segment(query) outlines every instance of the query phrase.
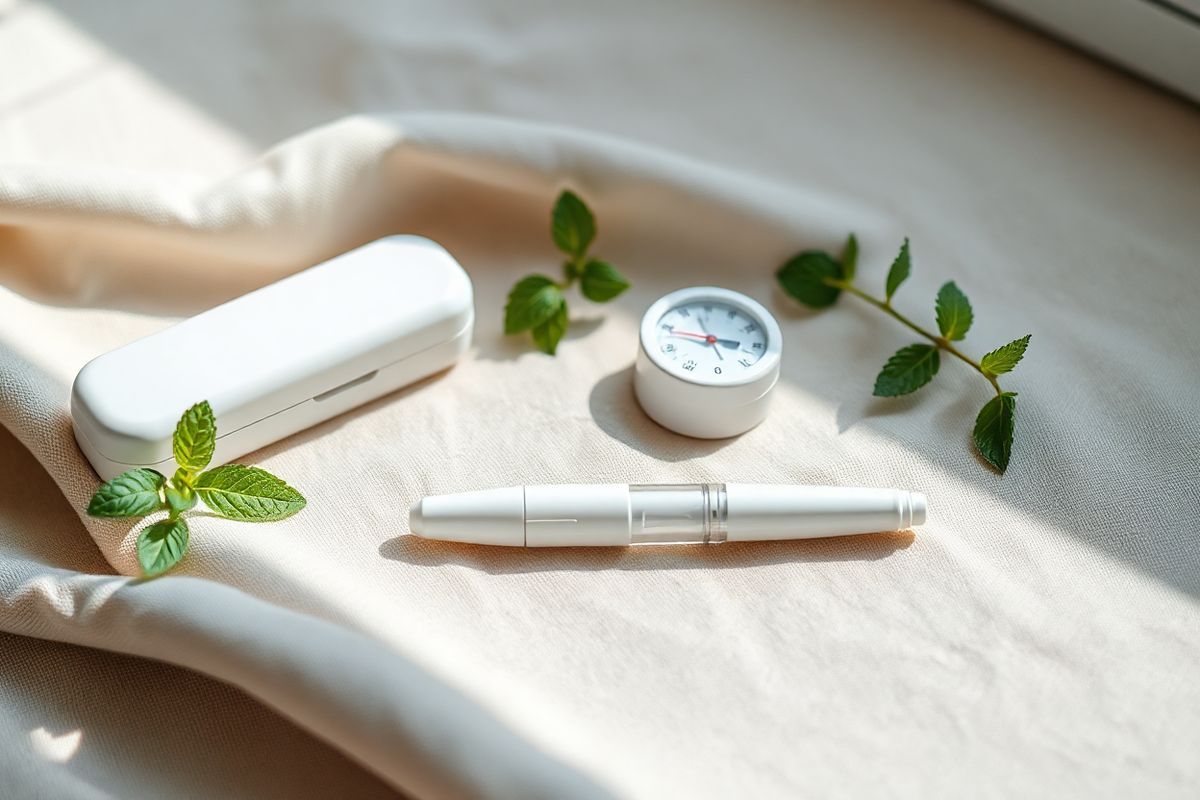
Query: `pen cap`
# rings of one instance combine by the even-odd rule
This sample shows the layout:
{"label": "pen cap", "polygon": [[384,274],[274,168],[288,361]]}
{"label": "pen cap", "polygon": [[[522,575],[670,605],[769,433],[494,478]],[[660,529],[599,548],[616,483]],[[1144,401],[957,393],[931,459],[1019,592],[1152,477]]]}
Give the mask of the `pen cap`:
{"label": "pen cap", "polygon": [[413,505],[409,513],[409,528],[411,533],[427,538],[448,541],[521,547],[525,545],[525,507],[523,487],[504,488],[426,497]]}

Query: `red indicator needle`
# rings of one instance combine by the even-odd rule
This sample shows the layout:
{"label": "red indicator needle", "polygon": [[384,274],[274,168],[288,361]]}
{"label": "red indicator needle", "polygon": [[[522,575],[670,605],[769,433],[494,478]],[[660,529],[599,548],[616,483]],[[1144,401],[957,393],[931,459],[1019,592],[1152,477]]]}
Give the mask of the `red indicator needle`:
{"label": "red indicator needle", "polygon": [[709,343],[713,343],[717,342],[717,337],[712,335],[674,330],[674,329],[670,332],[674,335],[694,337],[705,341]]}
{"label": "red indicator needle", "polygon": [[719,344],[728,348],[737,349],[740,345],[740,341],[720,338],[714,335],[682,331],[671,329],[669,333],[676,336],[692,337],[703,341],[708,344]]}

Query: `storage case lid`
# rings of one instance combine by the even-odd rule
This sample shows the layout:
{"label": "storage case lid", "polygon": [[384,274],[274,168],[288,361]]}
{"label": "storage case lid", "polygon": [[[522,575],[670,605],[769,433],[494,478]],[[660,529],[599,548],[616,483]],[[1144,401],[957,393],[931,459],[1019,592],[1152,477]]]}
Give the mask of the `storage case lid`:
{"label": "storage case lid", "polygon": [[92,360],[77,374],[72,391],[73,420],[92,445],[109,460],[130,465],[149,465],[172,458],[171,437],[182,412],[199,401],[210,401],[221,437],[412,355],[452,339],[471,322],[473,315],[472,287],[466,273],[444,247],[417,236],[391,236],[366,245],[233,300]]}

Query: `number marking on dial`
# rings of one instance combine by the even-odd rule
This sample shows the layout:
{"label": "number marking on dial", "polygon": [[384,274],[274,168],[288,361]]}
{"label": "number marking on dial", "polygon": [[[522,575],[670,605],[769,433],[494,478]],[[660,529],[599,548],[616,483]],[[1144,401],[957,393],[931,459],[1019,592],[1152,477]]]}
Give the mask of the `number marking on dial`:
{"label": "number marking on dial", "polygon": [[766,333],[756,319],[745,311],[727,304],[708,300],[699,300],[671,308],[661,317],[657,330],[657,346],[675,371],[684,378],[700,372],[726,380],[735,380],[759,362],[767,348]]}

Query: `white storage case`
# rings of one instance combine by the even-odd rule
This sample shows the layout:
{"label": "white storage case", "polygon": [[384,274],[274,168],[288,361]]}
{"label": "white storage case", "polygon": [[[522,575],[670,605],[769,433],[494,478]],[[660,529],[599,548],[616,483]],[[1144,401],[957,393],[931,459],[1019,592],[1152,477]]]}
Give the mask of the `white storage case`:
{"label": "white storage case", "polygon": [[213,464],[226,462],[451,366],[469,347],[474,317],[472,286],[464,270],[446,250],[430,240],[410,235],[383,238],[217,307],[92,360],[77,374],[72,391],[72,414],[77,442],[103,480],[134,467],[151,467],[169,476],[177,469],[172,454],[172,433],[182,413],[195,403],[208,399],[216,416],[218,437]]}

